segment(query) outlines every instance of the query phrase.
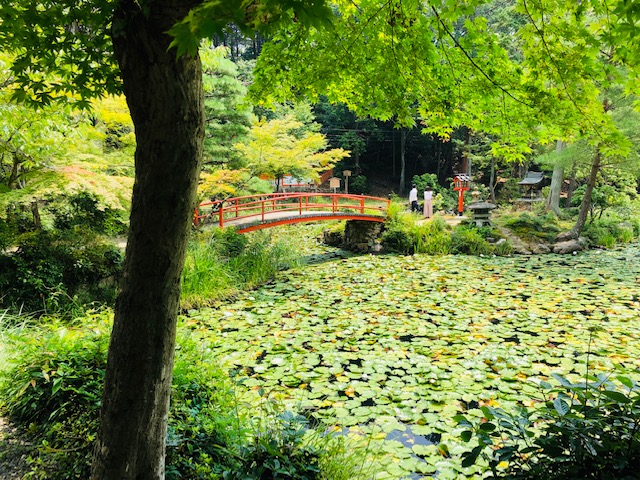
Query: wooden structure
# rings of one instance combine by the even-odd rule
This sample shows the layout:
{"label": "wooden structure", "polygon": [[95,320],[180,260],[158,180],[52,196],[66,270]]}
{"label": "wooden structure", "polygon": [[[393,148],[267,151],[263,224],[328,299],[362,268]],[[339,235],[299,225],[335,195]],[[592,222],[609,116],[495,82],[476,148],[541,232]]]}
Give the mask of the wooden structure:
{"label": "wooden structure", "polygon": [[543,172],[528,171],[522,181],[517,183],[523,188],[523,194],[519,201],[526,202],[542,201],[541,192],[544,176]]}
{"label": "wooden structure", "polygon": [[456,174],[454,177],[454,186],[453,190],[458,192],[458,215],[462,215],[464,211],[464,192],[470,190],[471,177],[466,174]]}
{"label": "wooden structure", "polygon": [[376,222],[385,222],[390,201],[383,198],[359,195],[319,193],[278,193],[232,198],[224,200],[203,202],[194,211],[194,224],[198,226],[204,223],[213,223],[222,228],[235,225],[240,233],[287,224],[327,220],[360,220]]}

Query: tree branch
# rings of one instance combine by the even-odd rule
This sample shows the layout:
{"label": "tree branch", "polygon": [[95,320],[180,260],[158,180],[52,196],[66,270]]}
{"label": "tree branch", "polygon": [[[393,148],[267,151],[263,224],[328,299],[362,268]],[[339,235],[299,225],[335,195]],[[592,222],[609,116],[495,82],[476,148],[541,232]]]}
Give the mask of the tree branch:
{"label": "tree branch", "polygon": [[468,60],[474,68],[478,71],[492,84],[515,101],[528,107],[533,109],[533,105],[515,97],[514,95],[499,84],[484,71],[460,44],[443,21],[435,7],[431,6],[431,8],[438,21],[442,26],[444,30]]}

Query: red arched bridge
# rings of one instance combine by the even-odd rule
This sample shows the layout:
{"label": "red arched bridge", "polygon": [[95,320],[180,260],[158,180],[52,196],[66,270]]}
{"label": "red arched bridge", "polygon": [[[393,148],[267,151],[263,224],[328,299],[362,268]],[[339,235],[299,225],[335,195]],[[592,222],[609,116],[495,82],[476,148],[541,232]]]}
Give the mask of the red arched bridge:
{"label": "red arched bridge", "polygon": [[240,233],[282,225],[303,222],[346,219],[379,222],[385,222],[390,201],[387,199],[363,195],[320,193],[278,193],[231,198],[223,200],[203,202],[194,211],[194,224],[198,226],[204,224],[215,224],[222,228],[229,226],[237,227]]}

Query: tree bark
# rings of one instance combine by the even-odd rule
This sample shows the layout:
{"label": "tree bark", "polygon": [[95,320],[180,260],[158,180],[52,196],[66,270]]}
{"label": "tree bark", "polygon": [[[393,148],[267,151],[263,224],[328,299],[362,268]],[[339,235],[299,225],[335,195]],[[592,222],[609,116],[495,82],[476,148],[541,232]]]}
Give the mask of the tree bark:
{"label": "tree bark", "polygon": [[[549,197],[548,196],[546,207],[547,211],[551,210],[556,216],[560,216],[561,213],[560,208],[560,197],[562,186],[564,179],[564,167],[561,161],[558,161],[554,166],[550,188]],[[556,145],[556,153],[561,153],[566,147],[566,143],[559,140]]]}
{"label": "tree bark", "polygon": [[169,50],[170,38],[164,33],[177,21],[185,16],[193,5],[179,0],[158,0],[144,3],[146,10],[142,11],[137,0],[120,0],[114,16],[112,35],[115,54],[120,66],[124,89],[135,127],[137,146],[135,156],[136,171],[128,240],[120,290],[116,304],[101,411],[101,423],[94,453],[91,477],[96,480],[124,479],[159,480],[165,477],[164,455],[181,277],[203,151],[204,111],[201,64],[197,56],[176,58],[176,50]]}
{"label": "tree bark", "polygon": [[406,160],[405,156],[406,146],[406,141],[407,133],[405,127],[401,128],[400,147],[400,174],[399,195],[402,196],[404,192],[406,178]]}
{"label": "tree bark", "polygon": [[577,160],[574,159],[572,166],[571,174],[570,175],[566,201],[565,205],[567,209],[571,207],[573,193],[577,187],[577,182],[575,178],[577,170]]}
{"label": "tree bark", "polygon": [[41,217],[39,211],[38,201],[36,200],[35,200],[31,202],[31,206],[30,207],[31,209],[34,226],[36,230],[42,230],[42,226]]}
{"label": "tree bark", "polygon": [[495,186],[496,188],[496,159],[492,155],[491,159],[490,178],[489,182],[490,192],[490,197],[491,203],[496,203]]}
{"label": "tree bark", "polygon": [[574,237],[578,237],[582,231],[586,222],[591,207],[592,193],[596,183],[598,174],[600,172],[601,164],[601,153],[598,147],[592,163],[589,179],[586,187],[579,214],[576,223],[571,231]]}
{"label": "tree bark", "polygon": [[395,129],[392,129],[392,175],[395,179],[396,171],[396,154],[395,133]]}

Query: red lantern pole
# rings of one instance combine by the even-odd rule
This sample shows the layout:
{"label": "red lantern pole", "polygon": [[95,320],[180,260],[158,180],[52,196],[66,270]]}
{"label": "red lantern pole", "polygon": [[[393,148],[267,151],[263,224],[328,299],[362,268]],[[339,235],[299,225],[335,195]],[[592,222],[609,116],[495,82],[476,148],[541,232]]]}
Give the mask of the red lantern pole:
{"label": "red lantern pole", "polygon": [[468,175],[461,174],[454,176],[454,190],[458,192],[458,214],[461,215],[464,211],[464,192],[469,190],[470,177]]}

